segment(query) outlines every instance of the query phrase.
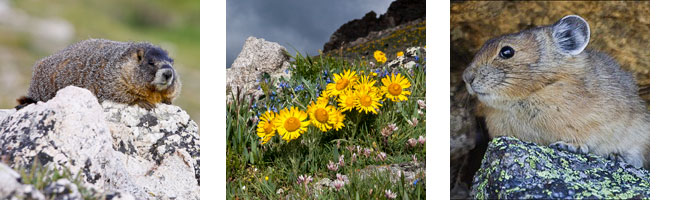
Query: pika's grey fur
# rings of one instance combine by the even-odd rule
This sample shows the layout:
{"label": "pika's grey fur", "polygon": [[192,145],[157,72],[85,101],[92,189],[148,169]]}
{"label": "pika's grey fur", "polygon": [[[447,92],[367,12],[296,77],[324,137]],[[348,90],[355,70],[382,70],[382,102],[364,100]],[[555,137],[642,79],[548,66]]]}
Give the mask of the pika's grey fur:
{"label": "pika's grey fur", "polygon": [[512,136],[523,140],[584,153],[590,152],[599,155],[622,160],[637,167],[649,168],[650,135],[649,122],[649,112],[639,95],[635,80],[629,72],[625,71],[610,57],[602,53],[585,49],[590,39],[589,25],[583,18],[570,14],[552,25],[536,28],[498,37],[487,41],[464,72],[463,77],[470,94],[477,96],[481,103],[479,108],[485,116],[488,130],[491,136]]}
{"label": "pika's grey fur", "polygon": [[181,82],[177,73],[172,67],[173,59],[169,58],[167,52],[159,47],[146,42],[120,42],[101,39],[89,39],[74,44],[52,55],[42,59],[34,65],[33,74],[27,96],[18,99],[21,106],[39,101],[46,101],[54,97],[57,91],[67,86],[71,85],[88,89],[98,98],[99,102],[106,100],[133,105],[135,104],[147,109],[153,109],[157,103],[171,104],[181,91]]}

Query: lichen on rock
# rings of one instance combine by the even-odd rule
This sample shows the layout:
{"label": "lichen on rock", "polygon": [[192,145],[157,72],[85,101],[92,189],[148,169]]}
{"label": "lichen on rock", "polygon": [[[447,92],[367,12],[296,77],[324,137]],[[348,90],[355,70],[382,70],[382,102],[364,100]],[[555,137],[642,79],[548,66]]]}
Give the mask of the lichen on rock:
{"label": "lichen on rock", "polygon": [[474,178],[471,195],[478,199],[492,199],[496,198],[513,199],[529,198],[542,199],[565,198],[582,199],[595,198],[610,199],[649,198],[649,171],[631,166],[622,162],[616,162],[591,154],[578,154],[549,148],[509,137],[499,137],[491,140],[480,169]]}

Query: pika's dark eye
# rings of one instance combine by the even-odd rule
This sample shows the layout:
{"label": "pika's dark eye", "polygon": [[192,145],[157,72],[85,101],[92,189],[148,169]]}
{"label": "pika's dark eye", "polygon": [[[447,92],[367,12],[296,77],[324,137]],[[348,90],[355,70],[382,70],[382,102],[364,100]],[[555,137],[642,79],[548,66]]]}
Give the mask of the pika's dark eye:
{"label": "pika's dark eye", "polygon": [[513,56],[515,52],[513,48],[509,46],[504,46],[500,51],[499,56],[504,59],[508,59],[512,57],[514,57]]}

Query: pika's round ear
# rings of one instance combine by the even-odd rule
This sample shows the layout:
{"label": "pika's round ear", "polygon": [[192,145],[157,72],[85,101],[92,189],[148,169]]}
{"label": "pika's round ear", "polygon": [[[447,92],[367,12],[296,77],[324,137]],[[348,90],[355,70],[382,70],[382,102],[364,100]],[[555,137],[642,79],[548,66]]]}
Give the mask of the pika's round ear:
{"label": "pika's round ear", "polygon": [[590,30],[589,25],[582,17],[575,15],[569,15],[564,17],[557,22],[552,26],[552,35],[554,42],[560,51],[566,54],[575,55],[579,54],[584,50],[588,43],[590,39]]}

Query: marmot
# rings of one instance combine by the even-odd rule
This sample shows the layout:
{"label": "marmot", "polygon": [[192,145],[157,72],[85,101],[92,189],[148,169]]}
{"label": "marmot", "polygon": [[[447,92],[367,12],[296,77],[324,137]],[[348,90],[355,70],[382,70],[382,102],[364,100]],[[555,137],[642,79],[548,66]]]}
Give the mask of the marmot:
{"label": "marmot", "polygon": [[629,72],[625,71],[610,57],[600,52],[585,49],[590,39],[590,31],[588,23],[581,17],[574,15],[564,17],[552,25],[527,30],[494,38],[486,42],[463,73],[463,79],[470,94],[476,96],[481,103],[480,109],[485,116],[487,127],[491,137],[500,136],[511,136],[524,140],[576,152],[591,153],[614,159],[621,159],[634,166],[649,168],[649,142],[650,138],[649,119],[649,112],[639,95],[635,80]]}
{"label": "marmot", "polygon": [[139,106],[146,109],[155,108],[157,103],[170,104],[180,94],[181,84],[178,73],[172,68],[173,60],[168,55],[166,51],[159,47],[146,42],[120,42],[101,39],[89,39],[74,44],[52,55],[42,59],[33,66],[33,73],[27,96],[18,99],[19,104],[18,108],[39,101],[46,101],[54,97],[57,91],[69,85],[77,86],[90,90],[101,102],[105,100]]}

